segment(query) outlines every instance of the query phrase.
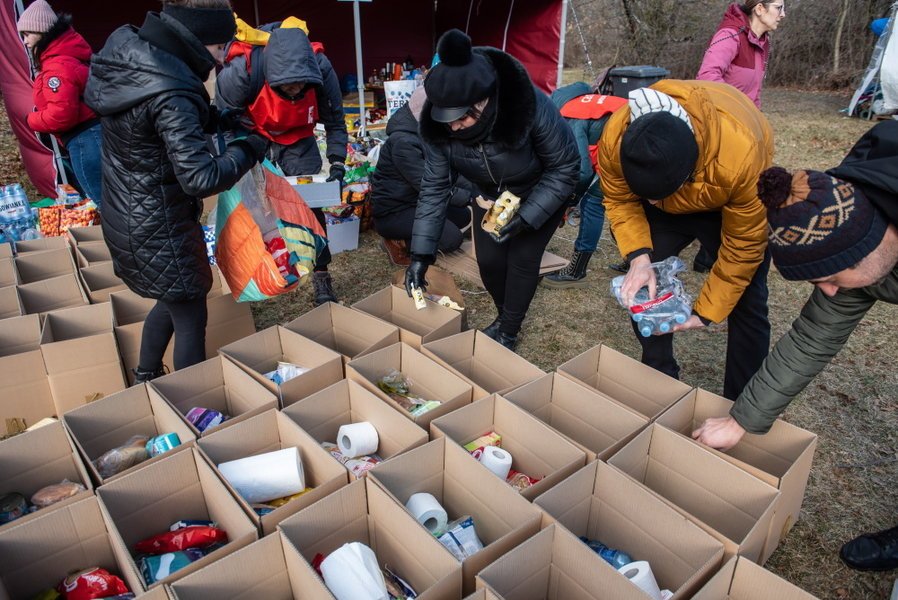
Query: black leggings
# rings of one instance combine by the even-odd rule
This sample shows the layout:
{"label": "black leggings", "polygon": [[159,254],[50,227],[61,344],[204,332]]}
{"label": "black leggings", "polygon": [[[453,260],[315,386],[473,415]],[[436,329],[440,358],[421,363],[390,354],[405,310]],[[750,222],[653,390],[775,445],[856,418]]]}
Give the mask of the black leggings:
{"label": "black leggings", "polygon": [[539,282],[539,270],[544,250],[555,232],[564,214],[564,208],[559,209],[539,229],[523,232],[501,245],[496,243],[493,237],[481,229],[480,224],[486,211],[473,203],[474,219],[473,231],[477,262],[483,283],[500,312],[501,320],[500,331],[510,335],[516,335],[520,329]]}
{"label": "black leggings", "polygon": [[[396,212],[375,219],[374,224],[376,232],[384,238],[404,240],[410,243],[416,210],[416,206],[410,204],[408,207]],[[456,250],[461,246],[463,239],[461,228],[471,223],[471,216],[467,207],[457,207],[449,205],[438,245],[439,251],[448,252]]]}
{"label": "black leggings", "polygon": [[180,302],[166,302],[159,300],[147,315],[143,329],[139,361],[139,369],[143,371],[155,371],[162,367],[163,356],[173,335],[175,336],[174,359],[174,370],[185,368],[205,360],[205,340],[208,312],[205,296],[199,299]]}

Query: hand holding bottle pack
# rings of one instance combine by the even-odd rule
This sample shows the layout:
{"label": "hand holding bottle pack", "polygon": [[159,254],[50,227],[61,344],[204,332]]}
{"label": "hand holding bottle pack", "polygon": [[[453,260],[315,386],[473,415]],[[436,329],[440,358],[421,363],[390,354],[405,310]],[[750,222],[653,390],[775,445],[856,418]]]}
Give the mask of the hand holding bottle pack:
{"label": "hand holding bottle pack", "polygon": [[645,337],[658,333],[670,333],[675,325],[685,323],[691,314],[692,298],[686,292],[682,281],[676,275],[686,269],[684,264],[678,257],[674,256],[651,265],[655,272],[657,283],[657,291],[654,299],[649,298],[648,288],[644,287],[636,294],[635,303],[631,306],[627,306],[620,293],[625,276],[615,277],[611,283],[611,291],[620,304],[628,310],[632,319],[637,323],[640,334]]}

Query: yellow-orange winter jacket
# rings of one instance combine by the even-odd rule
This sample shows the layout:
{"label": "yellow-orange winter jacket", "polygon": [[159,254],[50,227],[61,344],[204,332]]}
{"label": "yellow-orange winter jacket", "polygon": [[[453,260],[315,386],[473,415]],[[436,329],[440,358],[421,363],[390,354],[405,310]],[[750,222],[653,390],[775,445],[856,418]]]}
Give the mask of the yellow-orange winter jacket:
{"label": "yellow-orange winter jacket", "polygon": [[[766,245],[766,212],[757,194],[758,175],[771,165],[773,154],[773,135],[767,120],[746,95],[728,84],[704,81],[663,80],[650,87],[672,97],[681,104],[690,117],[699,149],[699,156],[693,177],[672,195],[656,203],[657,208],[673,214],[718,211],[722,213],[721,245],[718,257],[694,305],[696,314],[719,323],[728,317],[762,261]],[[623,107],[614,113],[604,129],[598,151],[598,164],[606,211],[621,253],[625,257],[639,249],[652,249],[650,230],[642,205],[642,200],[631,192],[623,176],[620,159],[621,141],[630,121],[630,107]]]}

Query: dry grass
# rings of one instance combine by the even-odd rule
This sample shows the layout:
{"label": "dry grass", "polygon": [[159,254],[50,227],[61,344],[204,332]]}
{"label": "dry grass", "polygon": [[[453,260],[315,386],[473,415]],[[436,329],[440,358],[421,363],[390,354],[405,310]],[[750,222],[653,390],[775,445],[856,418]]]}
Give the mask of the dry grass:
{"label": "dry grass", "polygon": [[[896,413],[898,347],[891,336],[894,307],[880,304],[871,311],[838,357],[790,407],[784,418],[819,435],[820,441],[806,495],[802,518],[766,566],[776,573],[820,598],[887,598],[895,574],[860,574],[843,566],[837,555],[840,544],[862,532],[889,527],[898,523],[898,456],[898,417]],[[588,288],[566,291],[538,290],[523,331],[518,353],[547,371],[599,342],[638,358],[638,346],[625,315],[609,295],[609,282],[614,273],[604,267],[619,258],[606,233],[590,266]],[[847,104],[849,96],[775,89],[765,92],[765,108],[776,134],[776,163],[790,168],[807,167],[821,169],[834,166],[871,123],[842,117],[836,112]],[[339,297],[348,305],[384,287],[393,271],[374,234],[363,234],[359,250],[337,255],[331,267]],[[677,336],[677,351],[684,382],[716,392],[721,389],[726,336],[718,327]],[[810,291],[810,285],[786,283],[774,271],[770,277],[770,305],[774,339],[785,333]],[[258,328],[288,321],[311,308],[309,288],[252,307]],[[495,317],[489,297],[470,283],[459,279],[469,311],[470,326],[483,327]],[[564,256],[569,255],[576,232],[566,226],[555,235],[549,248]],[[0,132],[0,166],[10,166],[8,126]],[[690,272],[686,277],[688,287],[697,290],[701,278]],[[0,182],[15,180],[14,172],[0,172]]]}

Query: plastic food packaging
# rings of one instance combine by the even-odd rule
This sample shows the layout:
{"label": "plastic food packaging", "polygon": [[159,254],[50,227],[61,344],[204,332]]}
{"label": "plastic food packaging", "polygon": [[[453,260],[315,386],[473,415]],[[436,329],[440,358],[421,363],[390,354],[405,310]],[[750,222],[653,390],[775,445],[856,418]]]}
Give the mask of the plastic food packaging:
{"label": "plastic food packaging", "polygon": [[201,526],[188,526],[153,536],[135,543],[135,551],[144,554],[162,554],[194,548],[205,548],[217,544],[227,543],[228,539],[227,533],[223,530],[215,527]]}
{"label": "plastic food packaging", "polygon": [[437,538],[453,555],[457,560],[462,561],[484,548],[476,533],[474,525],[473,518],[469,516],[465,516],[449,523],[446,532]]}
{"label": "plastic food packaging", "polygon": [[387,590],[391,600],[412,600],[417,598],[417,594],[410,584],[399,576],[386,565],[381,570]]}
{"label": "plastic food packaging", "polygon": [[216,522],[209,520],[182,520],[174,523],[170,526],[169,531],[175,531],[183,528],[195,526],[210,527],[216,527]]}
{"label": "plastic food packaging", "polygon": [[17,493],[10,493],[0,497],[0,524],[5,524],[13,521],[28,513],[28,505],[24,495]]}
{"label": "plastic food packaging", "polygon": [[479,206],[487,210],[481,222],[481,228],[495,238],[500,236],[499,232],[511,219],[519,210],[521,202],[521,198],[506,190],[494,201],[485,200],[480,196],[476,197],[476,201]]}
{"label": "plastic food packaging", "polygon": [[507,483],[520,492],[538,483],[543,478],[535,478],[511,469],[506,479]]}
{"label": "plastic food packaging", "polygon": [[279,498],[266,502],[265,505],[274,508],[278,508],[285,505],[291,501],[300,497],[314,488],[306,487],[301,491],[295,494]]}
{"label": "plastic food packaging", "polygon": [[464,449],[471,453],[474,458],[479,460],[484,448],[488,446],[492,446],[501,447],[501,442],[502,436],[495,431],[491,431],[464,445]]}
{"label": "plastic food packaging", "polygon": [[102,568],[95,567],[71,574],[67,577],[57,586],[57,590],[68,600],[90,600],[130,593],[127,587],[121,579]]}
{"label": "plastic food packaging", "polygon": [[276,370],[266,373],[265,377],[273,381],[278,385],[280,385],[297,377],[311,370],[291,363],[279,361]]}
{"label": "plastic food packaging", "polygon": [[637,324],[640,333],[644,338],[657,333],[669,333],[675,325],[685,323],[691,315],[692,299],[686,292],[683,282],[676,275],[685,269],[684,263],[678,257],[674,256],[651,265],[655,272],[657,284],[655,298],[650,300],[647,286],[640,289],[635,296],[635,304],[628,307],[621,297],[620,292],[625,276],[615,277],[611,283],[611,291],[621,306],[627,308],[631,317]]}
{"label": "plastic food packaging", "polygon": [[142,557],[139,561],[139,567],[146,584],[150,585],[161,580],[218,549],[221,546],[211,546],[205,549],[195,548],[158,555]]}
{"label": "plastic food packaging", "polygon": [[612,566],[616,569],[618,569],[630,563],[634,562],[630,555],[620,550],[610,548],[598,540],[592,540],[580,535],[580,540],[584,542],[587,546]]}
{"label": "plastic food packaging", "polygon": [[150,437],[142,435],[136,435],[128,439],[125,444],[108,451],[93,462],[101,476],[105,479],[122,472],[133,466],[151,458],[145,447]]}
{"label": "plastic food packaging", "polygon": [[393,369],[377,382],[378,388],[385,392],[405,410],[409,412],[412,416],[418,416],[442,404],[440,400],[427,400],[412,394],[411,391],[412,382],[408,380],[404,374],[394,369]]}
{"label": "plastic food packaging", "polygon": [[228,416],[218,411],[213,410],[200,407],[194,407],[189,410],[185,416],[188,421],[201,433],[208,429],[219,425],[228,419]]}
{"label": "plastic food packaging", "polygon": [[145,447],[150,457],[156,457],[182,444],[177,433],[167,433],[153,438],[148,441]]}
{"label": "plastic food packaging", "polygon": [[44,508],[78,494],[86,489],[83,485],[66,480],[63,480],[61,483],[49,485],[42,488],[33,494],[30,502],[38,508]]}
{"label": "plastic food packaging", "polygon": [[320,445],[326,450],[337,460],[347,468],[351,473],[357,477],[361,477],[369,470],[381,462],[383,462],[382,458],[375,454],[353,458],[351,459],[343,455],[336,444],[324,442]]}

